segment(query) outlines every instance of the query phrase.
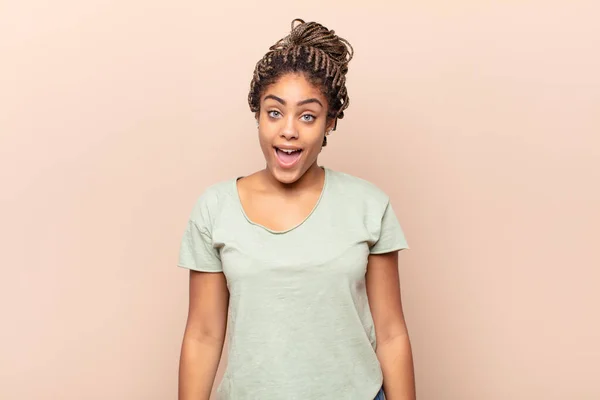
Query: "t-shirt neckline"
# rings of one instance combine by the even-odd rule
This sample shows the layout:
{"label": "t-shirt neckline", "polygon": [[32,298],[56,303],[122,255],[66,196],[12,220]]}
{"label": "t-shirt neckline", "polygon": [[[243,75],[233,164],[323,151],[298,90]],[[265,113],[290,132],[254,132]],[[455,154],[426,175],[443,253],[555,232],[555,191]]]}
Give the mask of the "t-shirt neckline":
{"label": "t-shirt neckline", "polygon": [[237,181],[244,177],[242,176],[233,179],[233,190],[237,204],[242,214],[248,223],[264,230],[272,234],[278,235],[285,234],[297,229],[303,225],[314,215],[321,203],[328,185],[330,170],[324,166],[320,166],[324,171],[324,183],[316,203],[308,215],[296,225],[284,230],[275,230],[253,221],[247,215],[242,203],[237,186]]}

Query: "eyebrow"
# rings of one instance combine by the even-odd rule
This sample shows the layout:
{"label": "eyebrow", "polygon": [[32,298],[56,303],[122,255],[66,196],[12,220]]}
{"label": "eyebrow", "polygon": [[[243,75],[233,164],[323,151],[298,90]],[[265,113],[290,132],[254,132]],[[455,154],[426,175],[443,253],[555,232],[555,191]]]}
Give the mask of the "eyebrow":
{"label": "eyebrow", "polygon": [[[316,103],[323,107],[323,104],[316,98],[310,98],[301,101],[297,103],[297,106],[299,106],[311,103]],[[274,95],[267,95],[263,100],[272,99],[282,104],[283,105],[287,105],[286,101]]]}

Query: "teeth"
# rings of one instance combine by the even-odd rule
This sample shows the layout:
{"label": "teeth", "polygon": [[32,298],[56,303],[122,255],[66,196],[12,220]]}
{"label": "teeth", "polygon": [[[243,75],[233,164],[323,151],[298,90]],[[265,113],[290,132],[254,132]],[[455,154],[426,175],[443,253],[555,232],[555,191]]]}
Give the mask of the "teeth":
{"label": "teeth", "polygon": [[279,150],[288,154],[293,154],[291,153],[295,152],[300,150],[293,150],[285,149],[281,149]]}

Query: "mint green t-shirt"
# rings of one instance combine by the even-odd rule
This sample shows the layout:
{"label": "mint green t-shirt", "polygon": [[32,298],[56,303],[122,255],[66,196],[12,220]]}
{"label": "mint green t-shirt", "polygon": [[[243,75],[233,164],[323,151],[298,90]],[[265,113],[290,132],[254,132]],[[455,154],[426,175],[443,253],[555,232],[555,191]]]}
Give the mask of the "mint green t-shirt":
{"label": "mint green t-shirt", "polygon": [[302,400],[323,399],[372,400],[382,386],[382,372],[375,352],[376,344],[375,331],[366,293],[365,276],[369,254],[379,254],[408,248],[405,237],[386,194],[368,181],[325,167],[325,182],[320,198],[309,216],[298,225],[285,231],[274,231],[251,221],[244,212],[238,194],[235,179],[217,183],[204,191],[194,206],[181,243],[178,266],[192,270],[224,273],[230,294],[228,318],[228,364],[217,392],[220,400]]}

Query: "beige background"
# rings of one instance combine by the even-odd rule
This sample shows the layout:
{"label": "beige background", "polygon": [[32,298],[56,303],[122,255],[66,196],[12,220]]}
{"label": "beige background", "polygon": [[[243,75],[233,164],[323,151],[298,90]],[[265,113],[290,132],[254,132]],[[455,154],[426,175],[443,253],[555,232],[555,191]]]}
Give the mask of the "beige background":
{"label": "beige background", "polygon": [[292,18],[316,19],[348,39],[357,49],[348,77],[351,105],[321,158],[325,165],[372,180],[390,194],[412,248],[400,256],[404,302],[414,348],[419,400],[600,399],[599,303],[600,173],[600,7],[596,1],[511,1],[331,2],[323,1],[205,4],[195,1],[6,1],[0,2],[0,317],[0,399],[176,399],[177,360],[187,307],[187,273],[175,266],[180,237],[193,202],[206,185],[262,168],[262,157],[246,99],[253,66],[272,43],[287,33]]}

